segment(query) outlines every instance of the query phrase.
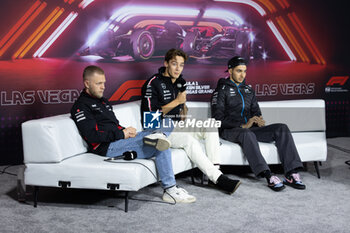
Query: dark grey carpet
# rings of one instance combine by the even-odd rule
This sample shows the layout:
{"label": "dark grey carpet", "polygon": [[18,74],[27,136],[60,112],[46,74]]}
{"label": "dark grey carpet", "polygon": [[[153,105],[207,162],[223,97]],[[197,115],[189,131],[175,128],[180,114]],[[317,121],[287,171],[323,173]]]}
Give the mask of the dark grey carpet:
{"label": "dark grey carpet", "polygon": [[[186,174],[178,177],[178,184],[197,197],[197,202],[192,204],[182,204],[172,205],[131,200],[128,213],[124,213],[124,201],[121,193],[117,194],[110,192],[91,190],[63,190],[51,188],[40,189],[38,209],[32,207],[32,197],[28,194],[27,203],[17,203],[16,184],[16,177],[6,174],[0,175],[0,232],[168,232],[274,232],[349,232],[350,226],[350,168],[344,162],[350,159],[350,138],[334,138],[328,140],[328,159],[320,168],[322,179],[318,179],[312,163],[308,163],[308,170],[301,173],[304,183],[308,186],[305,191],[296,190],[288,187],[280,193],[276,193],[267,188],[264,180],[255,179],[251,173],[246,173],[250,169],[239,167],[225,167],[224,170],[237,169],[228,176],[242,179],[242,184],[235,194],[230,196],[210,187],[191,184],[190,179]],[[156,184],[130,194],[132,199],[147,199],[155,201],[161,201],[162,189]],[[7,168],[7,172],[16,173],[19,166]],[[32,193],[29,188],[27,192]],[[0,171],[5,167],[1,166]]]}

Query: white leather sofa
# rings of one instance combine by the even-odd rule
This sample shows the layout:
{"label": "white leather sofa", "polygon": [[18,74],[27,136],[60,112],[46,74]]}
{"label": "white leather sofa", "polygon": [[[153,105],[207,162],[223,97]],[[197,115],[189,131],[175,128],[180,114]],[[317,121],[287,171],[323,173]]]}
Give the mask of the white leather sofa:
{"label": "white leather sofa", "polygon": [[[128,211],[128,192],[138,190],[150,184],[157,182],[153,174],[157,174],[153,160],[136,159],[135,161],[144,165],[126,162],[122,159],[117,163],[106,162],[103,157],[87,152],[87,147],[69,114],[65,114],[56,116],[27,121],[22,124],[22,128],[24,159],[24,185],[34,186],[34,206],[37,207],[37,195],[39,186],[72,188],[110,190],[125,191],[125,211]],[[267,124],[278,122],[287,124],[292,132],[298,151],[303,162],[313,161],[317,166],[317,161],[325,161],[327,156],[327,148],[325,132],[325,104],[323,100],[295,100],[291,101],[259,102],[265,120]],[[121,124],[126,127],[131,125],[141,132],[140,111],[140,101],[114,105],[114,111]],[[220,153],[223,165],[248,165],[239,145],[221,139]],[[174,173],[177,174],[193,168],[192,164],[182,149],[172,149],[172,157]],[[280,164],[276,148],[273,143],[259,143],[263,155],[269,164]],[[189,112],[201,110],[203,116],[210,116],[209,102],[188,102]]]}

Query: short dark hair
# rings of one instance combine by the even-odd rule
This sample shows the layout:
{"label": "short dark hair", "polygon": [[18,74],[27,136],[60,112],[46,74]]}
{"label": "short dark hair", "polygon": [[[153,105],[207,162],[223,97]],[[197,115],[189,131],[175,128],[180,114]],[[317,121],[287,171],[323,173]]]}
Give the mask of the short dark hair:
{"label": "short dark hair", "polygon": [[228,61],[228,67],[226,71],[227,73],[228,71],[228,70],[236,67],[237,66],[242,65],[246,65],[247,67],[248,62],[244,58],[239,56],[236,56],[232,58]]}
{"label": "short dark hair", "polygon": [[84,80],[88,79],[86,78],[94,74],[95,73],[103,75],[105,74],[102,68],[101,68],[97,66],[91,65],[89,66],[88,66],[84,69],[83,74],[83,80]]}
{"label": "short dark hair", "polygon": [[180,56],[184,58],[184,61],[187,61],[188,57],[186,53],[183,51],[179,49],[171,48],[173,49],[168,50],[165,56],[165,61],[168,62],[172,59],[176,57],[176,56]]}

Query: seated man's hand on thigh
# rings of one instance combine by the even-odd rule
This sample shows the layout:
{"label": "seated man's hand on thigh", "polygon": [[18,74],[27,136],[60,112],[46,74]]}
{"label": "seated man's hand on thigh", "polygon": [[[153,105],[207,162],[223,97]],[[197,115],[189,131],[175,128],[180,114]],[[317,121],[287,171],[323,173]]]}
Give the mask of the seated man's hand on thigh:
{"label": "seated man's hand on thigh", "polygon": [[137,133],[136,134],[136,129],[132,127],[128,127],[123,130],[124,135],[124,139],[131,138],[135,137]]}
{"label": "seated man's hand on thigh", "polygon": [[259,127],[261,127],[265,126],[265,121],[262,116],[260,116],[257,118],[257,122],[256,122]]}

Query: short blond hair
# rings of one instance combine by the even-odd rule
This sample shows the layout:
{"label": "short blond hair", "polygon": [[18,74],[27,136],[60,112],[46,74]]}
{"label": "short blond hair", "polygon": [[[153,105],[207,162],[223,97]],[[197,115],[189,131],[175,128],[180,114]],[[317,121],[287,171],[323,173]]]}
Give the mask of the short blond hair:
{"label": "short blond hair", "polygon": [[104,75],[105,73],[103,69],[97,66],[91,65],[89,66],[88,66],[84,69],[83,74],[83,80],[85,80],[90,76],[91,76],[95,73],[99,74]]}

